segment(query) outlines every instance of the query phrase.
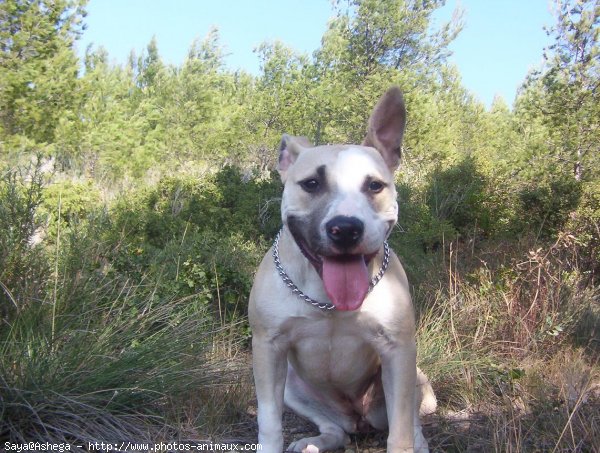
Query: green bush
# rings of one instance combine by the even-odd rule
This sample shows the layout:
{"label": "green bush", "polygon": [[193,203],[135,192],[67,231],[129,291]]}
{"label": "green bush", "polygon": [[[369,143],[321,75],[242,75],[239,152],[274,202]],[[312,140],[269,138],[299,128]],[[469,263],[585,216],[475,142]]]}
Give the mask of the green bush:
{"label": "green bush", "polygon": [[55,182],[44,189],[43,196],[43,202],[41,203],[39,215],[50,227],[50,233],[56,234],[57,222],[60,214],[61,228],[72,226],[85,218],[89,214],[95,211],[100,206],[101,198],[100,192],[92,181],[82,182],[76,182],[69,180]]}
{"label": "green bush", "polygon": [[220,320],[245,313],[253,273],[280,225],[278,197],[281,183],[274,178],[262,180],[244,178],[238,169],[227,167],[202,179],[168,177],[161,180],[155,188],[140,189],[118,200],[110,210],[105,230],[99,233],[104,242],[116,246],[106,252],[109,272],[138,279],[145,275],[160,283],[153,291],[162,297],[171,297],[176,294],[194,296]]}
{"label": "green bush", "polygon": [[589,269],[592,278],[600,275],[600,181],[585,182],[581,187],[581,196],[578,207],[570,216],[565,227],[566,231],[572,234],[579,248],[579,258],[582,263],[582,268]]}
{"label": "green bush", "polygon": [[582,191],[581,184],[570,175],[549,175],[548,180],[537,180],[526,184],[518,193],[520,205],[518,212],[517,229],[528,229],[542,238],[547,239],[553,236],[565,226],[572,211],[576,210],[580,200]]}
{"label": "green bush", "polygon": [[44,296],[44,285],[50,271],[50,267],[43,250],[33,239],[41,226],[36,212],[43,201],[43,189],[45,178],[41,171],[39,163],[17,170],[13,169],[5,171],[0,181],[0,317],[5,321],[34,300],[42,300]]}
{"label": "green bush", "polygon": [[448,168],[437,168],[429,177],[429,183],[426,189],[426,203],[434,216],[441,221],[446,221],[460,234],[464,236],[478,230],[485,232],[489,232],[491,228],[491,218],[487,201],[487,187],[488,183],[484,175],[479,171],[474,158],[466,157],[457,164]]}
{"label": "green bush", "polygon": [[[158,247],[164,246],[165,242],[183,231],[182,226],[189,224],[203,231],[207,230],[236,232],[249,240],[257,240],[274,236],[281,223],[279,212],[279,203],[273,201],[279,198],[282,184],[274,177],[264,180],[244,177],[238,168],[226,167],[215,174],[210,174],[199,180],[188,177],[175,178],[169,177],[162,179],[155,188],[135,196],[135,200],[126,200],[118,206],[125,212],[131,212],[133,222],[129,222],[133,228],[133,223],[140,223],[144,227],[142,233],[151,244]],[[140,222],[138,214],[142,214]]]}
{"label": "green bush", "polygon": [[449,242],[456,238],[457,230],[446,220],[442,220],[435,216],[428,207],[422,201],[422,193],[405,183],[397,184],[399,212],[398,217],[398,223],[389,240],[392,247],[402,260],[411,282],[417,283],[426,278],[427,270],[432,264],[431,260],[435,253],[442,248],[445,242]]}

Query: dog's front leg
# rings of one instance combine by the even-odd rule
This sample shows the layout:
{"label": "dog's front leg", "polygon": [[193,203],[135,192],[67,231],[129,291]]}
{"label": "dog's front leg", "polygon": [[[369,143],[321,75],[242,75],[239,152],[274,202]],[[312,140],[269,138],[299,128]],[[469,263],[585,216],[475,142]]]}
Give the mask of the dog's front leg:
{"label": "dog's front leg", "polygon": [[258,406],[258,416],[259,434],[258,439],[262,453],[281,453],[283,449],[282,419],[284,392],[287,370],[287,351],[275,342],[275,339],[265,334],[255,334],[252,339],[253,353],[253,368]]}
{"label": "dog's front leg", "polygon": [[414,422],[415,400],[416,370],[416,346],[413,341],[408,344],[394,345],[388,345],[381,354],[382,368],[382,381],[385,398],[389,429],[387,448],[388,453],[406,453],[414,451]]}

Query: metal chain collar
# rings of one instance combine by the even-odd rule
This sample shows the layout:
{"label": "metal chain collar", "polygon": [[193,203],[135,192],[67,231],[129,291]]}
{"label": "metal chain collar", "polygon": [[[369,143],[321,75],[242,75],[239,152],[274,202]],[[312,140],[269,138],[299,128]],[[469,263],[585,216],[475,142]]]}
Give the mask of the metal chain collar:
{"label": "metal chain collar", "polygon": [[[295,294],[304,301],[322,310],[332,310],[336,308],[333,304],[320,302],[313,299],[300,290],[286,273],[280,261],[278,246],[283,229],[278,232],[273,244],[273,257],[275,266],[284,283],[290,288],[293,294]],[[383,261],[380,270],[372,279],[369,286],[369,291],[370,293],[380,280],[381,280],[387,269],[389,264],[390,250],[387,241],[383,242],[384,252]]]}

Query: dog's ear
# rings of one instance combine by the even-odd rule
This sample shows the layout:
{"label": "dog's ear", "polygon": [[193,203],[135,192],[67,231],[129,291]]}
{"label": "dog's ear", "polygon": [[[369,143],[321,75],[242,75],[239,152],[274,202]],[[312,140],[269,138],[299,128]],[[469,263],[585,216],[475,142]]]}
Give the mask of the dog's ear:
{"label": "dog's ear", "polygon": [[392,87],[380,98],[371,115],[368,124],[367,135],[363,142],[363,145],[373,147],[379,151],[392,172],[398,168],[400,161],[402,140],[404,132],[406,120],[406,111],[403,96],[401,90],[397,87]]}
{"label": "dog's ear", "polygon": [[278,169],[283,183],[285,183],[288,168],[294,163],[298,156],[305,148],[309,148],[313,146],[311,142],[305,137],[298,136],[298,137],[285,134],[282,137],[279,148],[279,158]]}

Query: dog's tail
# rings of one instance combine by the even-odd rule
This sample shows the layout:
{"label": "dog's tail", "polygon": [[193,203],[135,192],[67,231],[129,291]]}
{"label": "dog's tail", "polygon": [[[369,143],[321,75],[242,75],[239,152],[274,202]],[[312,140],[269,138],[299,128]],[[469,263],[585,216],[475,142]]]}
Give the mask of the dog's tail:
{"label": "dog's tail", "polygon": [[427,376],[417,367],[417,400],[419,407],[419,415],[422,416],[433,414],[436,410],[437,406],[437,400],[430,382]]}

